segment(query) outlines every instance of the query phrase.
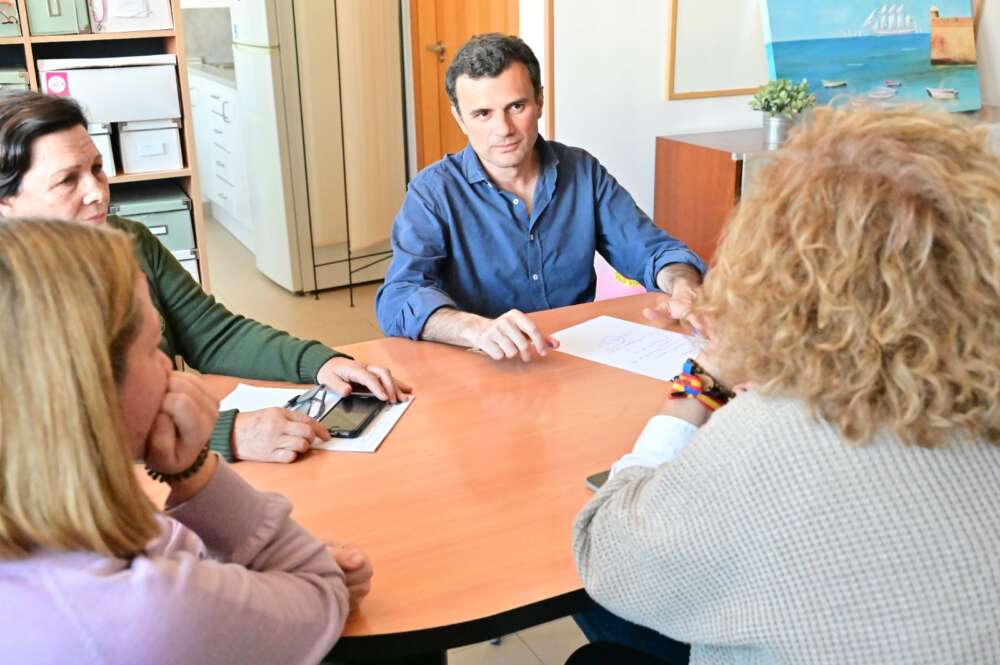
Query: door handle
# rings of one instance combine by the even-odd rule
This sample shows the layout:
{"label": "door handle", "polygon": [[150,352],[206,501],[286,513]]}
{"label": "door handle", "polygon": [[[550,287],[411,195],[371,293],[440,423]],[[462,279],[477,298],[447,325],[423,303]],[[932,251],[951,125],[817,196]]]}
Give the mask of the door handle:
{"label": "door handle", "polygon": [[439,62],[444,63],[445,61],[445,53],[448,46],[439,41],[438,41],[433,44],[424,45],[427,50],[438,54],[438,58]]}

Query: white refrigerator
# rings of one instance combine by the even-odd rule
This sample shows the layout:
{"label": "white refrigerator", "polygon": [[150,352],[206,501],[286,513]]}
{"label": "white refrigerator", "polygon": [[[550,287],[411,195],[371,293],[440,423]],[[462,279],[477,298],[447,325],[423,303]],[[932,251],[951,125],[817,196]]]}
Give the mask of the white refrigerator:
{"label": "white refrigerator", "polygon": [[258,269],[274,282],[295,293],[381,279],[388,265],[389,235],[393,219],[406,190],[406,152],[401,77],[398,3],[394,0],[230,0],[234,62],[249,189],[255,257]]}

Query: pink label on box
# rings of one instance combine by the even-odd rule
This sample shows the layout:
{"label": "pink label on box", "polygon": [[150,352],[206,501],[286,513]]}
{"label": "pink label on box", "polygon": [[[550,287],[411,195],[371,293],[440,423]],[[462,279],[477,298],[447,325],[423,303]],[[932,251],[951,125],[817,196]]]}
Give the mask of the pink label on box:
{"label": "pink label on box", "polygon": [[46,90],[49,95],[65,97],[70,95],[68,81],[68,76],[67,72],[45,72],[45,78]]}

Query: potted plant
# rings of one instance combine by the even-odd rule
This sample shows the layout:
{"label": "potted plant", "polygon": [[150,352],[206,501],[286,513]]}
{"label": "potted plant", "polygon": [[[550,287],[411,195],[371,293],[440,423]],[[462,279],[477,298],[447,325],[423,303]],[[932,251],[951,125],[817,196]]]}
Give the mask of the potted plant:
{"label": "potted plant", "polygon": [[764,113],[764,127],[768,145],[780,145],[787,137],[789,129],[803,111],[816,105],[817,99],[809,90],[808,82],[804,79],[797,85],[786,79],[780,79],[763,85],[749,102],[751,108]]}

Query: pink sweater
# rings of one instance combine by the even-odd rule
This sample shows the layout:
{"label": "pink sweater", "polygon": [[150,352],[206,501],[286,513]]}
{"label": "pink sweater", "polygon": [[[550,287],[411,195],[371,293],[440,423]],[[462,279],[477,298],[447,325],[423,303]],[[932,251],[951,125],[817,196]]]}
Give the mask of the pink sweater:
{"label": "pink sweater", "polygon": [[0,663],[144,664],[211,663],[215,665],[261,663],[316,663],[327,653],[342,631],[348,611],[348,595],[342,572],[322,544],[290,519],[291,506],[283,496],[255,491],[221,460],[213,478],[197,496],[161,515],[162,531],[141,556],[129,561],[86,552],[43,551],[26,560],[0,561]]}

